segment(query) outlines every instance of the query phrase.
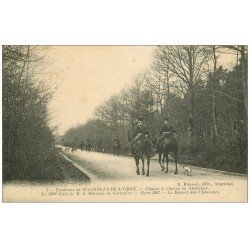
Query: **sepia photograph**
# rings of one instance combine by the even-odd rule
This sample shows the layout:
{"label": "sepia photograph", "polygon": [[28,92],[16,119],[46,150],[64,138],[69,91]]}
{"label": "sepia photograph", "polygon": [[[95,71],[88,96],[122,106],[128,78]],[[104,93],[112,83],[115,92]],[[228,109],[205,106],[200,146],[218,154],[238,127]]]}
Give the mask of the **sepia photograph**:
{"label": "sepia photograph", "polygon": [[248,94],[247,90],[248,72],[248,45],[198,45],[110,46],[2,45],[2,141],[3,202],[247,202],[248,164]]}
{"label": "sepia photograph", "polygon": [[174,250],[249,249],[249,229],[250,225],[248,171],[249,154],[248,143],[248,87],[249,9],[247,0],[236,1],[167,1],[161,0],[147,1],[85,0],[65,1],[2,0],[0,4],[0,55],[2,82],[0,90],[1,100],[1,187],[0,221],[1,249],[35,250],[59,249],[142,250]]}

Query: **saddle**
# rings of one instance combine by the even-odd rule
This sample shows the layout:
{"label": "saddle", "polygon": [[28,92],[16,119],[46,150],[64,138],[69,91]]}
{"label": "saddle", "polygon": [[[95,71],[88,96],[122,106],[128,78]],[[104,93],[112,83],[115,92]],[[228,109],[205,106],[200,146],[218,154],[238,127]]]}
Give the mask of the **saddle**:
{"label": "saddle", "polygon": [[163,133],[159,140],[158,144],[160,148],[162,148],[165,140],[168,139],[169,143],[173,142],[175,140],[174,136],[172,132],[163,132]]}
{"label": "saddle", "polygon": [[167,138],[174,139],[173,132],[163,132],[162,138],[164,139]]}
{"label": "saddle", "polygon": [[149,135],[148,131],[145,131],[139,134],[131,141],[131,145],[133,149],[137,149],[138,147],[138,141],[141,140],[145,142],[148,141],[151,143],[151,140],[149,139]]}

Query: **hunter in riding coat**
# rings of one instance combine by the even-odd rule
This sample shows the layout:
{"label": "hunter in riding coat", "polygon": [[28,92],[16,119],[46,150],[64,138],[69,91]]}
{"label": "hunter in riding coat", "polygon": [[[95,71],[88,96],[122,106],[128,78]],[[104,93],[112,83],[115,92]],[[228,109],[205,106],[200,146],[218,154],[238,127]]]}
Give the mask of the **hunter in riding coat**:
{"label": "hunter in riding coat", "polygon": [[156,152],[159,152],[160,146],[162,145],[163,141],[163,137],[164,133],[169,133],[169,137],[173,138],[172,137],[174,132],[175,133],[176,132],[170,123],[169,119],[166,117],[165,116],[164,123],[161,128],[160,131],[159,135],[159,139],[157,140],[156,147]]}
{"label": "hunter in riding coat", "polygon": [[137,140],[141,138],[142,136],[147,134],[148,135],[149,133],[146,126],[143,122],[143,121],[142,117],[140,117],[137,122],[137,124],[134,131],[133,136],[133,140],[131,142],[131,151],[130,155],[133,155],[134,154],[134,150],[135,144],[137,141]]}
{"label": "hunter in riding coat", "polygon": [[143,123],[143,119],[140,117],[138,120],[138,122],[135,128],[134,135],[133,133],[134,141],[137,141],[142,135],[147,133],[148,134],[147,128],[145,124]]}

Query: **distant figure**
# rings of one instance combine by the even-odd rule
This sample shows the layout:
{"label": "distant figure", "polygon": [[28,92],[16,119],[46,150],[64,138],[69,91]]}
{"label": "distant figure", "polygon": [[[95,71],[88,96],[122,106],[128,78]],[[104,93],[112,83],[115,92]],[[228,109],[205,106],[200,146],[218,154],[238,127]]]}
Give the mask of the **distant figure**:
{"label": "distant figure", "polygon": [[80,142],[80,148],[82,152],[84,148],[84,143],[82,139]]}
{"label": "distant figure", "polygon": [[118,136],[117,134],[113,141],[114,157],[115,155],[119,156],[120,146],[120,141]]}
{"label": "distant figure", "polygon": [[90,152],[91,150],[91,141],[90,137],[87,137],[86,144],[86,152]]}
{"label": "distant figure", "polygon": [[106,152],[105,148],[103,148],[102,151],[104,154]]}

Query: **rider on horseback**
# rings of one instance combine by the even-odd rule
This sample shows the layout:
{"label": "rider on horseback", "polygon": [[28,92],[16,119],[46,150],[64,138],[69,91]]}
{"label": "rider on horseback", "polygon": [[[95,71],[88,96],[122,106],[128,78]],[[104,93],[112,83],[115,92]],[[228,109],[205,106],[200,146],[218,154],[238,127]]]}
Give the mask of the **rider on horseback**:
{"label": "rider on horseback", "polygon": [[91,140],[89,136],[88,135],[86,142],[87,140],[87,145],[90,145],[91,144]]}
{"label": "rider on horseback", "polygon": [[161,128],[160,132],[159,137],[156,144],[156,153],[159,153],[160,149],[160,148],[162,145],[164,137],[164,134],[167,133],[167,135],[169,138],[173,138],[173,135],[176,131],[172,126],[170,123],[169,118],[167,117],[164,118],[164,123]]}
{"label": "rider on horseback", "polygon": [[138,120],[138,123],[137,123],[133,136],[134,134],[134,140],[137,141],[142,135],[144,133],[147,131],[146,128],[146,126],[143,122],[143,120],[141,116]]}
{"label": "rider on horseback", "polygon": [[80,147],[82,151],[84,147],[84,141],[82,139],[80,142]]}
{"label": "rider on horseback", "polygon": [[134,139],[132,140],[130,146],[131,144],[131,150],[130,155],[134,156],[134,149],[137,141],[144,135],[148,136],[149,132],[147,130],[146,126],[143,122],[143,121],[142,117],[138,117],[140,118],[138,119],[136,127],[133,134]]}
{"label": "rider on horseback", "polygon": [[116,135],[115,139],[114,137],[113,143],[117,143],[118,148],[120,148],[120,141],[118,135]]}

